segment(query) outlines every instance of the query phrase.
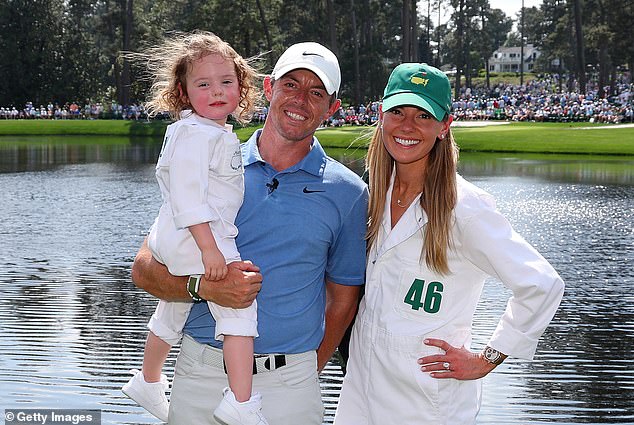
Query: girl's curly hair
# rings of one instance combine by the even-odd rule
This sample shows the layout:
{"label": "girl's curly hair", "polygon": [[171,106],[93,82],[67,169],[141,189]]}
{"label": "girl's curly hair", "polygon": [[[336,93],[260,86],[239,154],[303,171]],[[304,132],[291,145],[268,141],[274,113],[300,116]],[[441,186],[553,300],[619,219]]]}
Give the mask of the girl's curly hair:
{"label": "girl's curly hair", "polygon": [[240,88],[240,99],[238,107],[231,115],[241,124],[245,124],[250,120],[261,94],[257,84],[260,75],[250,63],[256,59],[244,59],[227,43],[211,32],[197,31],[192,33],[178,33],[141,53],[129,53],[125,56],[136,62],[145,62],[152,79],[149,99],[146,103],[146,108],[150,117],[162,112],[168,112],[173,119],[178,119],[181,111],[192,108],[186,97],[186,77],[192,66],[193,62],[211,54],[217,54],[234,63]]}

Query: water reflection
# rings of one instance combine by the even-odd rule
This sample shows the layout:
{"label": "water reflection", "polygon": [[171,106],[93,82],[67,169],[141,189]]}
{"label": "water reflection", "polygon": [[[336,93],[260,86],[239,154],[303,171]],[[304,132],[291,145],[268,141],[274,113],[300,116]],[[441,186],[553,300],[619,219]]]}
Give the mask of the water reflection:
{"label": "water reflection", "polygon": [[[499,406],[506,399],[518,423],[560,422],[565,423],[633,423],[634,370],[634,354],[630,347],[634,331],[634,296],[630,290],[634,281],[634,273],[632,269],[634,237],[631,224],[634,219],[634,186],[608,185],[598,176],[599,183],[586,178],[581,183],[541,182],[554,176],[534,175],[531,180],[485,176],[472,176],[472,180],[491,191],[498,198],[498,207],[506,213],[515,227],[553,263],[567,283],[566,295],[553,323],[547,330],[538,349],[537,361],[531,363],[511,362],[507,371],[500,371],[495,378],[503,377],[492,389],[493,394],[485,394],[485,405]],[[494,418],[484,408],[480,423],[512,423],[505,419]],[[514,388],[510,394],[507,387]]]}
{"label": "water reflection", "polygon": [[462,153],[460,157],[460,168],[462,173],[473,176],[483,175],[490,176],[511,176],[537,178],[563,182],[577,183],[590,182],[594,184],[634,184],[634,157],[574,155],[560,155],[526,154],[517,155],[501,154],[494,155],[481,153]]}
{"label": "water reflection", "polygon": [[61,165],[94,163],[139,164],[145,164],[155,162],[161,147],[160,139],[152,138],[128,138],[96,136],[48,136],[44,137],[24,136],[17,137],[1,136],[0,141],[0,172],[15,172],[53,170]]}
{"label": "water reflection", "polygon": [[[0,396],[5,408],[78,408],[103,409],[103,424],[141,424],[157,422],[121,394],[119,388],[128,378],[127,370],[140,364],[147,320],[154,307],[154,299],[131,285],[128,272],[132,259],[158,209],[160,196],[152,173],[159,147],[157,142],[136,141],[128,145],[124,143],[94,146],[82,143],[9,146],[0,141],[0,291]],[[462,154],[461,173],[496,196],[500,208],[518,230],[554,264],[568,285],[562,306],[540,344],[535,363],[511,360],[486,378],[479,424],[582,423],[634,423],[634,354],[630,346],[634,336],[634,297],[630,290],[634,281],[634,231],[634,187],[631,158],[575,157],[535,157]],[[487,283],[474,325],[476,347],[485,343],[502,312],[508,292],[498,281]],[[339,368],[332,362],[322,376],[322,395],[327,406],[326,421],[331,422],[342,378]],[[362,154],[348,151],[331,153],[359,173],[362,169]],[[168,361],[167,373],[171,375],[176,350]]]}

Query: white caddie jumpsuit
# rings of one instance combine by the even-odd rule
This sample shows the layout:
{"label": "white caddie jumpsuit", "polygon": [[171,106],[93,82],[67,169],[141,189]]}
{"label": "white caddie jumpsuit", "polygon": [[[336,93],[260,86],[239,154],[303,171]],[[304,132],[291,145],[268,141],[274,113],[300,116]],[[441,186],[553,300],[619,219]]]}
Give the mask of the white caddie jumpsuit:
{"label": "white caddie jumpsuit", "polygon": [[[156,259],[167,266],[171,274],[179,276],[205,273],[201,253],[188,227],[195,224],[208,222],[217,245],[228,263],[241,259],[234,240],[239,229],[233,224],[243,199],[244,183],[240,144],[230,125],[223,127],[190,111],[183,111],[181,119],[168,126],[156,168],[156,175],[164,202],[148,236],[148,245]],[[244,309],[231,309],[209,302],[210,310],[217,322],[215,338],[222,340],[224,335],[257,336],[257,302]],[[182,335],[182,330],[193,303],[168,302],[160,301],[148,325],[152,332],[171,345],[179,341]]]}
{"label": "white caddie jumpsuit", "polygon": [[457,175],[458,198],[452,230],[453,246],[448,252],[449,275],[441,275],[428,269],[421,257],[424,228],[427,218],[418,201],[413,202],[392,230],[390,222],[390,204],[394,175],[392,181],[387,196],[381,231],[368,257],[365,294],[360,306],[351,337],[350,357],[335,419],[335,425],[412,425],[416,424],[457,425],[474,424],[480,405],[481,380],[433,379],[428,372],[422,372],[417,361],[420,357],[443,352],[437,348],[424,345],[423,340],[428,337],[442,339],[454,346],[470,348],[472,319],[487,275],[495,276],[514,293],[488,344],[506,355],[532,360],[539,338],[554,315],[563,295],[564,283],[554,269],[537,251],[512,229],[508,221],[496,210],[493,197]]}

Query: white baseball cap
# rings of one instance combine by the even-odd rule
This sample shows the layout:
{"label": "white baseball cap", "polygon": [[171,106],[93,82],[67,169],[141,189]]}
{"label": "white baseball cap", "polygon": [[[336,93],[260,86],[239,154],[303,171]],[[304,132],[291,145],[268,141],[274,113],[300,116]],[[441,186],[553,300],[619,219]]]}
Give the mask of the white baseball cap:
{"label": "white baseball cap", "polygon": [[341,76],[339,64],[337,58],[332,51],[318,43],[312,42],[303,42],[291,46],[281,55],[276,64],[271,75],[273,79],[277,80],[287,73],[297,69],[306,69],[315,73],[321,80],[330,96],[340,90]]}

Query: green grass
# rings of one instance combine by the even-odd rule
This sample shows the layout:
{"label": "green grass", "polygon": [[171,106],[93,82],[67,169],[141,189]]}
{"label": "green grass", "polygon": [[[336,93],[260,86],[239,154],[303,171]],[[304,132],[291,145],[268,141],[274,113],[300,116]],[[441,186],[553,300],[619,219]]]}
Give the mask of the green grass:
{"label": "green grass", "polygon": [[[493,87],[500,84],[505,85],[520,85],[520,78],[519,73],[508,72],[506,73],[490,73],[490,86]],[[484,71],[481,71],[477,77],[472,77],[471,82],[473,87],[486,87],[486,75]],[[523,82],[526,83],[536,78],[535,74],[531,73],[524,73]],[[461,80],[463,87],[466,83],[466,78],[463,76]],[[455,77],[450,79],[451,83],[455,84]]]}
{"label": "green grass", "polygon": [[[549,153],[578,154],[634,155],[634,127],[602,126],[585,123],[509,123],[511,124],[481,127],[453,127],[454,136],[461,150],[465,152]],[[365,147],[370,139],[362,136],[371,133],[371,129],[364,127],[346,127],[335,129],[318,130],[317,136],[324,146],[342,148]]]}
{"label": "green grass", "polygon": [[168,123],[159,121],[148,122],[144,121],[114,120],[0,120],[0,135],[97,135],[120,136],[162,136]]}
{"label": "green grass", "polygon": [[522,152],[545,153],[590,154],[623,155],[634,155],[634,127],[602,126],[585,123],[511,123],[513,124],[473,128],[454,128],[454,136],[462,151],[485,152]]}
{"label": "green grass", "polygon": [[[453,127],[454,136],[462,152],[510,152],[581,154],[625,155],[634,156],[634,127],[616,126],[604,126],[586,123],[510,123],[512,124],[481,127]],[[138,122],[119,120],[1,120],[0,125],[0,135],[29,136],[60,135],[120,136],[149,136],[161,139],[168,122]],[[357,151],[366,147],[373,128],[367,127],[341,127],[318,130],[317,136],[324,147]],[[251,126],[244,128],[235,127],[238,137],[244,142],[259,126]],[[91,142],[97,142],[98,138],[91,138]]]}

